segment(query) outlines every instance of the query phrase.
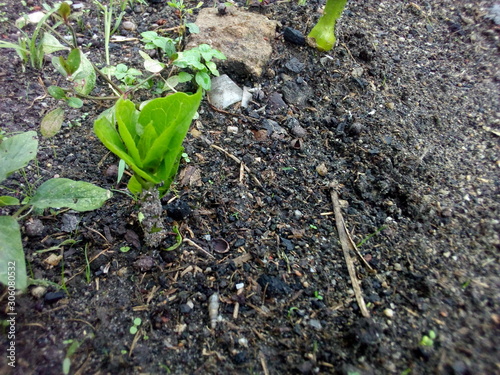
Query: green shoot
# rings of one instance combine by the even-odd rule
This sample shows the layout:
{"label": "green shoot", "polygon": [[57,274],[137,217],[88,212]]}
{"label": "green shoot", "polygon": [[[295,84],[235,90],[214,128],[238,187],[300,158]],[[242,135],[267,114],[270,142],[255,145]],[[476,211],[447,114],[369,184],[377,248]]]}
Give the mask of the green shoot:
{"label": "green shoot", "polygon": [[308,35],[308,43],[321,51],[330,51],[334,46],[336,41],[335,30],[335,25],[337,20],[341,15],[344,8],[348,0],[327,0],[323,15],[321,17]]}

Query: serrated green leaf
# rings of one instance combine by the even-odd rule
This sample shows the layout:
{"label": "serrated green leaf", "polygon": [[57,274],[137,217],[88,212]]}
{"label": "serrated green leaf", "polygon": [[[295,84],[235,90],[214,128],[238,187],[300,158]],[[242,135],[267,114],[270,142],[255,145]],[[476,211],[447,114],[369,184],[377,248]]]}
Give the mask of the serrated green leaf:
{"label": "serrated green leaf", "polygon": [[49,86],[47,89],[48,92],[53,98],[58,99],[65,99],[66,97],[66,92],[61,88],[57,86]]}
{"label": "serrated green leaf", "polygon": [[8,286],[12,285],[19,290],[24,290],[27,286],[27,280],[25,260],[22,244],[20,227],[17,221],[13,218],[9,216],[0,216],[0,259],[2,260],[0,263],[0,283]]}
{"label": "serrated green leaf", "polygon": [[38,146],[38,142],[36,138],[36,131],[30,131],[23,133],[8,138],[4,138],[0,146],[0,182],[6,179],[10,174],[27,165],[29,161],[30,161],[36,157]]}
{"label": "serrated green leaf", "polygon": [[75,181],[64,178],[54,178],[47,181],[40,186],[33,197],[28,203],[39,209],[52,208],[70,208],[80,212],[93,210],[101,207],[107,199],[111,198],[112,194],[109,190],[103,189],[90,183],[79,181]]}
{"label": "serrated green leaf", "polygon": [[20,205],[20,203],[18,199],[14,197],[6,196],[0,196],[0,207],[6,206],[19,205]]}
{"label": "serrated green leaf", "polygon": [[64,118],[64,110],[61,108],[56,108],[50,112],[45,115],[41,122],[40,130],[43,136],[47,138],[53,137],[54,135],[58,133],[62,125]]}

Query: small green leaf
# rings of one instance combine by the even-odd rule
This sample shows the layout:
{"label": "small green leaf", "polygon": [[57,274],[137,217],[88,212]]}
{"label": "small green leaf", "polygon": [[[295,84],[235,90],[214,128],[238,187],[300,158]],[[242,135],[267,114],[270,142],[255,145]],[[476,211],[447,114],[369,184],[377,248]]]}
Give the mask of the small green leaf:
{"label": "small green leaf", "polygon": [[29,203],[35,207],[40,209],[51,208],[58,208],[67,207],[82,212],[96,209],[101,207],[107,199],[112,198],[112,193],[106,190],[89,183],[81,181],[75,181],[64,178],[54,178],[47,181],[40,186]]}
{"label": "small green leaf", "polygon": [[43,54],[50,54],[59,51],[68,49],[67,47],[63,45],[52,35],[46,32],[43,36],[42,40],[40,41],[42,48]]}
{"label": "small green leaf", "polygon": [[130,326],[129,332],[133,335],[135,335],[137,333],[138,329],[135,325],[131,327]]}
{"label": "small green leaf", "polygon": [[123,176],[126,165],[125,161],[122,159],[120,159],[118,167],[117,180],[117,184],[120,182]]}
{"label": "small green leaf", "polygon": [[203,88],[205,90],[209,91],[211,88],[211,83],[210,76],[205,72],[197,72],[195,76],[195,80],[197,84]]}
{"label": "small green leaf", "polygon": [[53,98],[58,99],[65,99],[66,97],[66,92],[61,88],[57,86],[49,86],[47,89],[48,92]]}
{"label": "small green leaf", "polygon": [[27,286],[27,280],[25,260],[22,244],[20,227],[17,221],[13,218],[9,216],[0,216],[0,259],[2,260],[0,263],[0,283],[8,286],[15,285],[15,288],[19,290],[24,290]]}
{"label": "small green leaf", "polygon": [[135,318],[133,321],[134,325],[137,326],[141,325],[142,321],[142,319],[140,318]]}
{"label": "small green leaf", "polygon": [[40,131],[44,137],[48,138],[52,137],[58,133],[62,125],[64,118],[64,110],[61,108],[56,108],[44,116],[41,123],[41,127]]}
{"label": "small green leaf", "polygon": [[200,31],[199,27],[194,23],[186,23],[186,26],[191,34],[198,34]]}
{"label": "small green leaf", "polygon": [[0,196],[0,207],[6,206],[19,205],[20,205],[20,203],[18,199],[14,197],[6,196]]}
{"label": "small green leaf", "polygon": [[69,4],[65,2],[62,2],[57,12],[66,22],[71,12],[71,9]]}
{"label": "small green leaf", "polygon": [[153,59],[143,51],[139,51],[140,55],[144,58],[144,66],[146,70],[152,73],[158,73],[162,71],[164,69],[165,65],[157,60]]}
{"label": "small green leaf", "polygon": [[181,235],[177,226],[173,226],[173,230],[176,235],[176,243],[168,248],[164,249],[166,251],[171,251],[176,249],[181,245],[183,240],[182,235]]}
{"label": "small green leaf", "polygon": [[23,133],[8,138],[4,138],[0,146],[0,182],[6,179],[10,174],[27,165],[29,161],[30,161],[36,157],[38,146],[38,142],[36,139],[36,131],[30,131]]}
{"label": "small green leaf", "polygon": [[192,80],[193,76],[193,75],[186,72],[179,72],[178,77],[178,82],[181,83],[188,82]]}
{"label": "small green leaf", "polygon": [[92,91],[95,86],[96,80],[96,73],[91,62],[87,58],[81,51],[77,50],[79,52],[79,56],[80,62],[77,70],[73,74],[71,78],[74,82],[75,91],[79,93],[84,95],[88,95]]}
{"label": "small green leaf", "polygon": [[[62,367],[63,369],[63,373],[64,375],[68,375],[70,373],[71,363],[71,359],[67,357],[65,357],[63,361]],[[67,4],[65,3],[64,3],[62,4]]]}
{"label": "small green leaf", "polygon": [[76,97],[69,97],[71,98],[67,98],[66,102],[68,105],[69,106],[73,108],[80,108],[82,107],[84,103],[83,102],[80,98]]}

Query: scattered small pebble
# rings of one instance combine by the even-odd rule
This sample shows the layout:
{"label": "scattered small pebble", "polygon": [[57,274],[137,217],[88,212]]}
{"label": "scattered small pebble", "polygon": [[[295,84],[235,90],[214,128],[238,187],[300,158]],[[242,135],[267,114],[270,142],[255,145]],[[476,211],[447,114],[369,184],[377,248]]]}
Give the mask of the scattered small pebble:
{"label": "scattered small pebble", "polygon": [[394,311],[392,309],[388,308],[383,311],[383,312],[385,316],[389,318],[393,318],[394,314]]}
{"label": "scattered small pebble", "polygon": [[63,291],[59,291],[57,292],[49,292],[45,294],[44,301],[49,304],[51,304],[56,302],[62,299],[66,296],[66,293]]}
{"label": "scattered small pebble", "polygon": [[232,134],[237,134],[238,132],[238,127],[236,126],[228,126],[227,129],[227,133]]}
{"label": "scattered small pebble", "polygon": [[36,298],[42,298],[46,292],[47,290],[47,288],[42,286],[36,286],[35,288],[31,289],[31,295]]}
{"label": "scattered small pebble", "polygon": [[25,225],[25,232],[28,237],[33,237],[40,236],[42,235],[45,228],[41,220],[36,218],[32,218],[26,222]]}
{"label": "scattered small pebble", "polygon": [[321,330],[322,328],[322,326],[319,320],[315,319],[310,319],[308,323],[309,325],[317,330]]}
{"label": "scattered small pebble", "polygon": [[328,170],[325,164],[326,163],[320,163],[316,168],[317,173],[321,176],[326,176],[328,172]]}
{"label": "scattered small pebble", "polygon": [[122,24],[123,29],[129,31],[135,31],[137,29],[137,25],[134,23],[130,21],[124,21]]}
{"label": "scattered small pebble", "polygon": [[298,138],[304,138],[307,132],[302,126],[298,125],[297,125],[293,127],[291,131],[293,135],[294,135]]}

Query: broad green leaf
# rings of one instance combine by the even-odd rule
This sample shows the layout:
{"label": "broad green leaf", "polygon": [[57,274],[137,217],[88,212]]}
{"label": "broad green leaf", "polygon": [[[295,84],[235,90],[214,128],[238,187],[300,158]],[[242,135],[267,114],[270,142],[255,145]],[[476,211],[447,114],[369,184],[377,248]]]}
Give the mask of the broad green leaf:
{"label": "broad green leaf", "polygon": [[179,72],[178,76],[179,82],[180,83],[188,82],[192,80],[193,76],[193,75],[186,72]]}
{"label": "broad green leaf", "polygon": [[127,149],[122,141],[118,132],[116,129],[114,116],[111,111],[107,110],[94,122],[94,131],[100,140],[109,150],[122,159],[131,167],[133,171],[146,180],[155,183],[159,183],[159,180],[144,171],[137,166],[133,158],[127,153]]}
{"label": "broad green leaf", "polygon": [[38,142],[36,138],[36,131],[30,131],[23,133],[8,138],[4,138],[0,146],[0,182],[6,179],[13,172],[27,165],[29,161],[30,161],[36,157],[38,146]]}
{"label": "broad green leaf", "polygon": [[190,95],[180,92],[161,98],[154,99],[144,107],[139,116],[139,122],[144,125],[148,124],[152,121],[158,135],[158,137],[151,147],[143,161],[143,168],[158,167],[167,152],[174,151],[180,147],[189,129],[192,119],[198,108],[202,97],[202,90],[199,88],[196,94]]}
{"label": "broad green leaf", "polygon": [[41,43],[43,54],[50,54],[59,51],[69,49],[63,45],[52,35],[48,33],[45,33],[42,38]]}
{"label": "broad green leaf", "polygon": [[174,89],[179,83],[180,82],[179,77],[178,75],[173,75],[167,79],[165,83],[170,89]]}
{"label": "broad green leaf", "polygon": [[71,78],[74,82],[74,87],[75,91],[79,93],[84,95],[88,95],[92,91],[95,86],[96,80],[96,73],[91,62],[87,58],[83,53],[84,52],[79,51],[81,61],[77,71],[73,74]]}
{"label": "broad green leaf", "polygon": [[80,212],[85,211],[93,210],[101,207],[107,199],[112,198],[112,193],[108,190],[99,187],[87,182],[70,180],[65,178],[54,178],[47,181],[40,186],[33,197],[28,203],[39,209],[52,208],[60,208],[67,207]]}
{"label": "broad green leaf", "polygon": [[20,205],[20,203],[18,199],[13,197],[7,196],[0,196],[0,207],[4,206],[19,205]]}
{"label": "broad green leaf", "polygon": [[80,98],[76,97],[68,97],[66,101],[67,105],[73,108],[80,108],[83,106],[83,102]]}
{"label": "broad green leaf", "polygon": [[15,286],[16,289],[23,290],[27,288],[27,280],[25,260],[22,244],[20,227],[17,221],[13,218],[9,216],[0,216],[0,283],[9,286]]}
{"label": "broad green leaf", "polygon": [[58,99],[65,99],[66,97],[66,92],[61,88],[57,86],[49,86],[47,89],[48,92],[53,98]]}
{"label": "broad green leaf", "polygon": [[195,76],[195,80],[197,84],[203,88],[204,90],[209,91],[211,88],[211,80],[209,74],[205,72],[197,72]]}
{"label": "broad green leaf", "polygon": [[116,119],[118,123],[118,132],[126,147],[129,155],[132,157],[137,167],[142,168],[142,162],[137,145],[140,135],[144,130],[136,125],[141,125],[137,123],[138,116],[138,112],[135,108],[134,103],[129,100],[120,99],[116,104]]}
{"label": "broad green leaf", "polygon": [[64,110],[61,108],[57,108],[45,115],[41,123],[41,128],[40,130],[43,136],[47,138],[53,137],[54,135],[58,133],[62,125],[64,118]]}
{"label": "broad green leaf", "polygon": [[144,133],[143,135],[140,139],[137,145],[138,150],[140,154],[141,159],[144,159],[155,140],[157,139],[158,135],[152,122],[151,123],[147,125],[144,129]]}

